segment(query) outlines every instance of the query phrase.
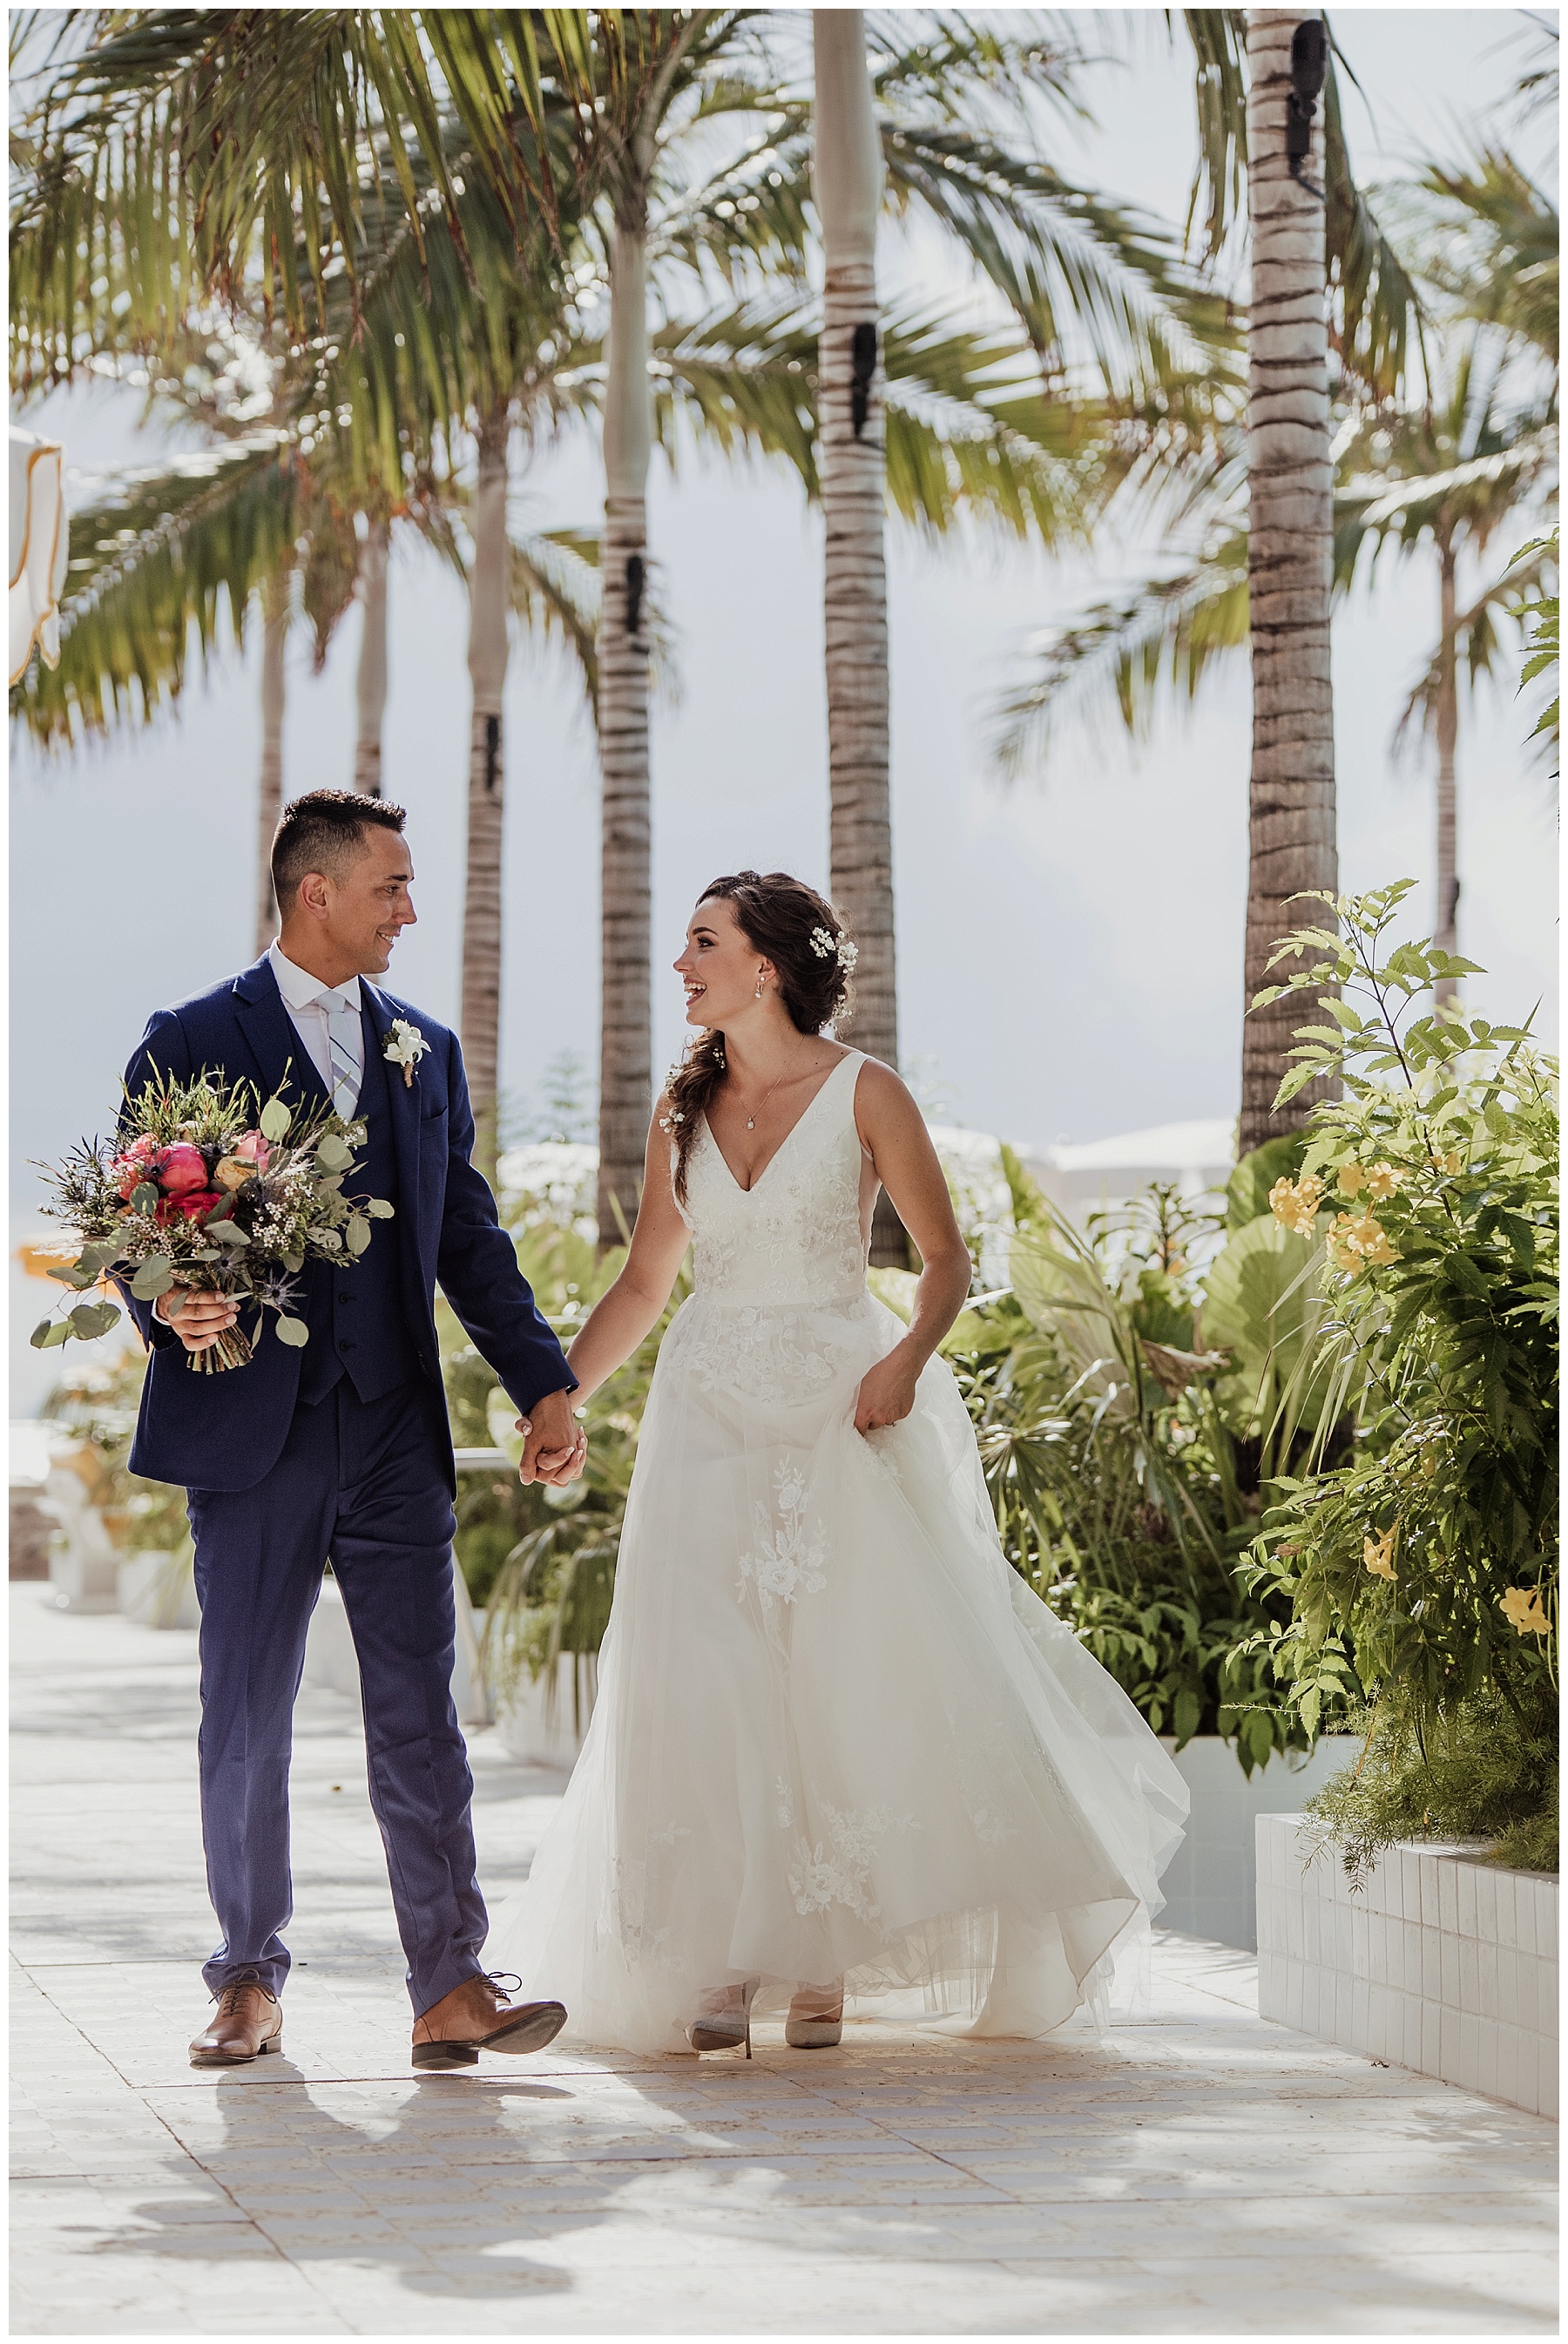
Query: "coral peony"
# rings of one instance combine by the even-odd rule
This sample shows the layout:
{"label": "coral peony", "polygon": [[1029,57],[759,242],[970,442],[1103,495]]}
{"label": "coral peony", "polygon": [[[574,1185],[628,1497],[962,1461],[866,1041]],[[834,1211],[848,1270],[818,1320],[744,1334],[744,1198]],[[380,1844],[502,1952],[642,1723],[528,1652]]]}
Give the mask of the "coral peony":
{"label": "coral peony", "polygon": [[209,1177],[206,1161],[199,1148],[187,1142],[177,1142],[167,1149],[158,1167],[158,1182],[167,1197],[179,1197],[206,1187]]}

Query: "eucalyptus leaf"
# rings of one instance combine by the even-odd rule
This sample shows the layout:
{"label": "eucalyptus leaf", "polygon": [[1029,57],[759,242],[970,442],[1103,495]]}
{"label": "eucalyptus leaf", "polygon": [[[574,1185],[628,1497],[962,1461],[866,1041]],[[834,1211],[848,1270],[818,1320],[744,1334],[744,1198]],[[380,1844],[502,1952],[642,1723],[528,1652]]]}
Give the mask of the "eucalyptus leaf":
{"label": "eucalyptus leaf", "polygon": [[291,1120],[288,1109],[279,1098],[274,1097],[266,1102],[260,1111],[257,1127],[265,1139],[275,1145],[282,1142],[287,1136]]}
{"label": "eucalyptus leaf", "polygon": [[231,1220],[219,1221],[209,1219],[204,1226],[207,1234],[242,1250],[249,1242],[246,1232]]}
{"label": "eucalyptus leaf", "polygon": [[395,1217],[395,1207],[388,1201],[378,1197],[362,1200],[359,1209],[372,1219],[387,1219]]}
{"label": "eucalyptus leaf", "polygon": [[131,1200],[133,1209],[138,1216],[148,1217],[155,1211],[158,1199],[158,1191],[154,1185],[143,1182],[134,1189]]}
{"label": "eucalyptus leaf", "polygon": [[349,1253],[356,1256],[362,1255],[370,1242],[371,1231],[369,1221],[357,1211],[349,1216],[345,1232],[345,1241]]}
{"label": "eucalyptus leaf", "polygon": [[131,1282],[131,1291],[136,1299],[152,1300],[166,1293],[174,1282],[174,1265],[168,1258],[161,1255],[151,1255],[138,1267]]}
{"label": "eucalyptus leaf", "polygon": [[338,1136],[328,1132],[318,1141],[316,1151],[317,1162],[329,1172],[343,1172],[352,1161],[352,1151]]}
{"label": "eucalyptus leaf", "polygon": [[303,1348],[309,1339],[307,1326],[303,1320],[280,1313],[276,1320],[276,1330],[279,1340],[290,1348]]}
{"label": "eucalyptus leaf", "polygon": [[118,1319],[121,1314],[116,1306],[107,1303],[99,1305],[80,1304],[69,1315],[69,1323],[72,1332],[81,1339],[90,1340],[106,1332]]}

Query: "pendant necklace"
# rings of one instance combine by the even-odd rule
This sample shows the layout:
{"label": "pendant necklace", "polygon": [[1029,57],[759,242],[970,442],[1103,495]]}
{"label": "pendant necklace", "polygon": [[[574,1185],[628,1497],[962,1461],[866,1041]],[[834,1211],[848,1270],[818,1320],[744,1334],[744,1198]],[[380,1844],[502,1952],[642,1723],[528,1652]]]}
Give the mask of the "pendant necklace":
{"label": "pendant necklace", "polygon": [[758,1104],[757,1108],[748,1119],[745,1127],[748,1131],[755,1130],[756,1114],[761,1111],[780,1082],[786,1077],[782,1073],[769,1088]]}

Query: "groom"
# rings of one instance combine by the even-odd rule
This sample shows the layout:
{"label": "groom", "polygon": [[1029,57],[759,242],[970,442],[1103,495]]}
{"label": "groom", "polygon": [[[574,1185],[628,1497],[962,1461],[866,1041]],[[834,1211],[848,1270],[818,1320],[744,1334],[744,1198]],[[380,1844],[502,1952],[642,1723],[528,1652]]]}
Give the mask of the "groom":
{"label": "groom", "polygon": [[566,1484],[581,1471],[586,1447],[568,1399],[576,1381],[520,1271],[487,1184],[469,1161],[475,1129],[459,1048],[450,1031],[362,980],[384,975],[399,932],[415,921],[402,809],[360,794],[318,790],[286,808],[271,852],[280,935],[261,959],[237,976],[153,1017],[125,1076],[133,1096],[156,1074],[188,1079],[206,1069],[367,1126],[355,1183],[396,1208],[349,1271],[313,1262],[297,1308],[310,1330],[304,1349],[286,1348],[266,1321],[250,1364],[216,1375],[188,1372],[185,1354],[207,1349],[238,1314],[233,1299],[176,1288],[150,1307],[126,1297],[151,1351],[130,1467],[138,1475],[186,1485],[201,1620],[200,1787],[208,1884],[224,1940],[203,1971],[217,2010],[189,2048],[193,2066],[233,2065],[282,2048],[281,1992],[290,1961],[280,1933],[292,1915],[287,1797],[293,1714],[310,1617],[329,1557],[358,1652],[371,1800],[383,1837],[414,2012],[413,2064],[423,2068],[473,2066],[482,2049],[527,2053],[552,2040],[567,2016],[559,2003],[512,2004],[482,1966],[487,1916],[475,1878],[470,1774],[449,1689],[456,1639],[451,1552],[455,1471],[432,1311],[436,1282],[523,1414],[522,1480]]}

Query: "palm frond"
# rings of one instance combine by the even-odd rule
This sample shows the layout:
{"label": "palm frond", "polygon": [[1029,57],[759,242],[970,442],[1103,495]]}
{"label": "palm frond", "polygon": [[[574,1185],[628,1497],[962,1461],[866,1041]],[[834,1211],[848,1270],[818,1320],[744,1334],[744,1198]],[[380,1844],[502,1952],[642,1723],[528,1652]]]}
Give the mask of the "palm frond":
{"label": "palm frond", "polygon": [[1238,529],[1221,538],[1205,559],[1169,580],[1144,581],[1122,596],[1097,602],[1070,626],[1040,636],[1031,649],[1030,672],[1001,703],[994,753],[1002,772],[1015,778],[1047,748],[1055,727],[1070,715],[1091,718],[1113,711],[1130,734],[1145,733],[1161,696],[1168,692],[1191,702],[1212,664],[1245,649],[1248,640],[1247,539]]}
{"label": "palm frond", "polygon": [[[1454,619],[1454,652],[1456,663],[1473,689],[1483,678],[1497,675],[1504,649],[1498,629],[1500,620],[1508,619],[1523,632],[1532,609],[1530,591],[1556,578],[1557,552],[1555,542],[1547,539],[1527,548]],[[1442,679],[1442,646],[1438,644],[1409,694],[1395,731],[1395,742],[1435,731],[1439,692]]]}
{"label": "palm frond", "polygon": [[601,597],[598,536],[587,530],[560,530],[512,537],[508,593],[511,611],[531,632],[560,642],[580,672],[586,694],[597,722],[598,674],[597,641]]}
{"label": "palm frond", "polygon": [[1377,399],[1392,399],[1406,378],[1412,338],[1422,348],[1426,316],[1415,279],[1354,179],[1345,142],[1336,57],[1342,64],[1343,55],[1333,43],[1324,93],[1324,163],[1327,206],[1326,235],[1331,293],[1331,339],[1345,374]]}
{"label": "palm frond", "polygon": [[1505,147],[1483,146],[1463,165],[1430,165],[1419,183],[1434,206],[1441,236],[1428,258],[1427,273],[1463,314],[1517,336],[1543,358],[1555,376],[1559,362],[1560,219],[1556,205],[1533,182]]}
{"label": "palm frond", "polygon": [[70,566],[62,618],[60,665],[52,672],[36,662],[12,694],[13,721],[49,750],[62,750],[124,722],[146,722],[179,701],[193,657],[203,670],[228,641],[240,644],[252,591],[291,560],[302,479],[293,460],[268,434],[257,442],[127,474],[71,514]]}

